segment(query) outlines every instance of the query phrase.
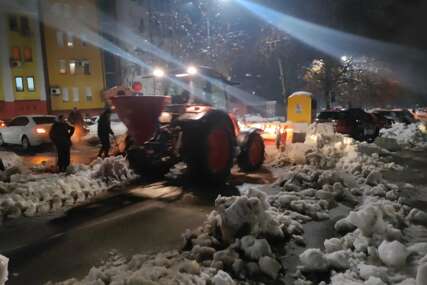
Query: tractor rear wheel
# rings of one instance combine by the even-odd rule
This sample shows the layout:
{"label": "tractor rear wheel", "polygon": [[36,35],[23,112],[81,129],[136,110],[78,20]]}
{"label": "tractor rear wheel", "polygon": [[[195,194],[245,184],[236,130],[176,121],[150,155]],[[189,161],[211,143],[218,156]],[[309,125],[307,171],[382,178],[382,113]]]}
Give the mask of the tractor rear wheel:
{"label": "tractor rear wheel", "polygon": [[223,184],[228,177],[233,164],[234,156],[234,149],[235,141],[232,130],[229,123],[226,119],[220,117],[218,118],[212,117],[205,122],[202,126],[196,130],[189,130],[191,139],[190,143],[192,147],[191,153],[187,162],[189,170],[194,177],[202,182],[207,182],[211,184]]}
{"label": "tractor rear wheel", "polygon": [[261,136],[258,132],[253,132],[248,135],[247,139],[241,146],[241,151],[237,158],[237,162],[241,170],[246,171],[254,171],[260,168],[264,161],[265,157],[265,147],[264,142]]}

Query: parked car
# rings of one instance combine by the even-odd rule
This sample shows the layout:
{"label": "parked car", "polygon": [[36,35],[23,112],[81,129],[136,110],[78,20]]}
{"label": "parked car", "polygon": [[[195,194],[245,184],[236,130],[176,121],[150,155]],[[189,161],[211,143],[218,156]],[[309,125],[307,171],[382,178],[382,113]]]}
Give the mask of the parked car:
{"label": "parked car", "polygon": [[29,115],[27,116],[18,116],[16,117],[6,124],[6,127],[0,129],[0,145],[8,144],[15,145],[21,145],[24,150],[28,150],[33,146],[38,146],[45,143],[50,143],[49,132],[52,125],[55,121],[56,117],[47,115]]}
{"label": "parked car", "polygon": [[393,120],[390,119],[383,115],[379,113],[369,113],[372,117],[378,129],[389,128],[391,128],[393,123]]}
{"label": "parked car", "polygon": [[400,123],[409,124],[413,123],[417,121],[412,113],[410,112],[406,109],[394,109],[390,110],[384,109],[378,109],[373,111],[373,114],[379,114],[392,121],[392,123]]}
{"label": "parked car", "polygon": [[320,112],[318,116],[316,121],[322,123],[333,123],[334,125],[335,131],[342,134],[346,134],[357,140],[363,141],[364,140],[372,141],[377,137],[379,133],[379,129],[373,117],[362,109],[354,108],[343,110],[332,110],[324,111]]}

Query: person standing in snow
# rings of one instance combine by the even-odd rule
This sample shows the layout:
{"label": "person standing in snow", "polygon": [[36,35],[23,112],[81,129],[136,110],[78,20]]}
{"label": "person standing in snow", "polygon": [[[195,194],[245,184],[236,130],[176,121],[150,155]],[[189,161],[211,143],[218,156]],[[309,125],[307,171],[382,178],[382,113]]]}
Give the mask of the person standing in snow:
{"label": "person standing in snow", "polygon": [[58,168],[60,172],[65,172],[70,163],[70,158],[71,138],[74,132],[74,127],[70,126],[69,124],[65,122],[63,115],[59,115],[57,121],[53,124],[49,134],[52,141],[54,143],[57,150],[57,162]]}
{"label": "person standing in snow", "polygon": [[69,123],[74,126],[78,142],[80,139],[84,134],[84,120],[82,115],[80,111],[75,107],[74,107],[72,111],[69,113],[68,120]]}
{"label": "person standing in snow", "polygon": [[114,136],[114,134],[111,128],[111,112],[112,112],[110,108],[106,108],[102,114],[101,114],[99,119],[98,122],[98,128],[97,130],[99,139],[102,145],[100,151],[99,149],[98,157],[108,157],[109,151],[111,146],[110,141],[110,135]]}

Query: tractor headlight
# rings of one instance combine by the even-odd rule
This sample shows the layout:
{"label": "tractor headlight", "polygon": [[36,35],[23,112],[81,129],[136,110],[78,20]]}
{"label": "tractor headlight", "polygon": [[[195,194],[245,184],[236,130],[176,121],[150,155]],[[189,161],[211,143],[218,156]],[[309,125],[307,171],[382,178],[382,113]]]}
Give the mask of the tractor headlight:
{"label": "tractor headlight", "polygon": [[187,73],[190,75],[196,75],[198,73],[198,69],[194,66],[189,66],[187,69]]}
{"label": "tractor headlight", "polygon": [[155,68],[153,71],[153,76],[159,78],[164,77],[165,75],[165,71],[163,69],[159,68]]}

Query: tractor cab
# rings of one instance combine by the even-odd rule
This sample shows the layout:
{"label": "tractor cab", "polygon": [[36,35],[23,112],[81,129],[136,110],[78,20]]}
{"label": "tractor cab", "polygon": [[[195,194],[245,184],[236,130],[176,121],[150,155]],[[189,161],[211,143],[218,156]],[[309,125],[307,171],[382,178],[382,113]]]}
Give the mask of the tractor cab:
{"label": "tractor cab", "polygon": [[237,83],[230,81],[222,74],[209,67],[197,66],[190,66],[186,69],[177,69],[167,72],[159,68],[154,69],[153,74],[143,77],[144,83],[143,85],[147,87],[143,94],[157,96],[165,96],[170,97],[170,105],[188,105],[207,106],[219,110],[227,111],[229,108],[229,97],[226,89],[233,85],[237,85]]}

